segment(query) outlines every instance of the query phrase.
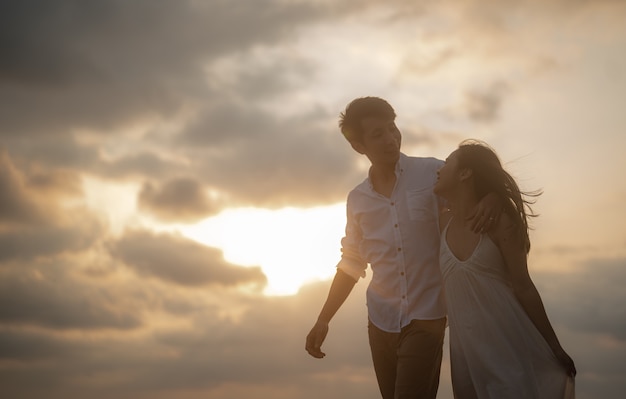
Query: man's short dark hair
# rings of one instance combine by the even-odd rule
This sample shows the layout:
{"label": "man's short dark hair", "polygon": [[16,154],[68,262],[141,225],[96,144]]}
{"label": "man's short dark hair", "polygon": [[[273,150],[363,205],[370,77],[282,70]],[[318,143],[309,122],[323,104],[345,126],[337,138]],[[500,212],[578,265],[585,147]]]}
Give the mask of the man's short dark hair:
{"label": "man's short dark hair", "polygon": [[348,104],[344,112],[340,113],[339,126],[344,137],[350,142],[362,142],[363,133],[361,123],[364,118],[373,117],[395,119],[396,115],[394,109],[388,102],[381,98],[368,96],[355,99]]}

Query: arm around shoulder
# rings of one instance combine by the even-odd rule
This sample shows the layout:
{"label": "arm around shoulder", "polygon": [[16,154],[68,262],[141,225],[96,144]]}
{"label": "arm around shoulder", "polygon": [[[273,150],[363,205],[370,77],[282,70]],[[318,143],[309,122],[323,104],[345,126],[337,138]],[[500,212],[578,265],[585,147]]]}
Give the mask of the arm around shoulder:
{"label": "arm around shoulder", "polygon": [[474,210],[466,219],[471,221],[472,229],[475,233],[488,232],[498,224],[501,215],[503,215],[503,199],[495,193],[491,192],[484,196],[475,207]]}

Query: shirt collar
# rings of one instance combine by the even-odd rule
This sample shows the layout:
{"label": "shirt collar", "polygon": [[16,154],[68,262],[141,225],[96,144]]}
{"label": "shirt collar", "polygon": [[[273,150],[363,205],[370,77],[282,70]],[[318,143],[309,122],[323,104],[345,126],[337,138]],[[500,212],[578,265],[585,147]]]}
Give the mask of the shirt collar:
{"label": "shirt collar", "polygon": [[[395,173],[397,178],[398,178],[403,174],[407,160],[408,156],[401,152],[398,161],[395,166]],[[368,174],[367,181],[368,185],[371,190],[374,190],[373,185],[371,181],[370,175],[370,171],[368,169]]]}

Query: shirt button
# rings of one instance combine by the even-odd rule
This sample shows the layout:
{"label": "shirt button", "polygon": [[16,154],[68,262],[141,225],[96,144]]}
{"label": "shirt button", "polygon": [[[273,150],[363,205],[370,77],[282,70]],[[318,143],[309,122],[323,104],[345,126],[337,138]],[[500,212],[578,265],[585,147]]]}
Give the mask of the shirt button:
{"label": "shirt button", "polygon": [[400,252],[401,250],[401,248],[397,248],[397,251]]}
{"label": "shirt button", "polygon": [[406,299],[406,295],[404,295],[403,294],[402,299]]}
{"label": "shirt button", "polygon": [[394,227],[397,228],[398,226],[398,224],[395,224]]}
{"label": "shirt button", "polygon": [[390,205],[393,206],[396,204],[393,202],[391,202]]}
{"label": "shirt button", "polygon": [[403,272],[401,272],[400,275],[403,276],[406,274]]}

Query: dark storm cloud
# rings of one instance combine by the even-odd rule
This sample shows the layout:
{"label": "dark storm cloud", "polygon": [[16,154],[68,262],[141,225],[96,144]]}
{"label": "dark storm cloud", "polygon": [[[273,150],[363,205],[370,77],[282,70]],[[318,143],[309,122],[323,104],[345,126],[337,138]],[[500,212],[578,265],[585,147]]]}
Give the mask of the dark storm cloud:
{"label": "dark storm cloud", "polygon": [[241,267],[226,262],[221,251],[216,249],[204,246],[182,237],[163,234],[156,234],[145,231],[129,231],[121,238],[111,244],[111,254],[118,259],[143,276],[153,277],[168,282],[190,287],[215,285],[220,286],[231,286],[252,284],[258,286],[265,285],[266,278],[259,267]]}
{"label": "dark storm cloud", "polygon": [[156,185],[148,182],[144,184],[139,194],[139,208],[148,211],[163,220],[184,221],[191,221],[210,216],[220,208],[213,206],[210,199],[203,190],[203,186],[196,180],[189,178],[176,178],[167,181],[160,185]]}
{"label": "dark storm cloud", "polygon": [[83,127],[105,129],[156,113],[167,115],[202,92],[196,82],[203,80],[203,64],[223,55],[275,40],[319,14],[314,8],[304,3],[292,4],[270,0],[239,2],[236,7],[227,1],[173,1],[65,0],[45,3],[27,0],[3,1],[0,10],[0,50],[3,55],[0,65],[0,121],[0,134],[5,135],[62,132],[70,128]]}

